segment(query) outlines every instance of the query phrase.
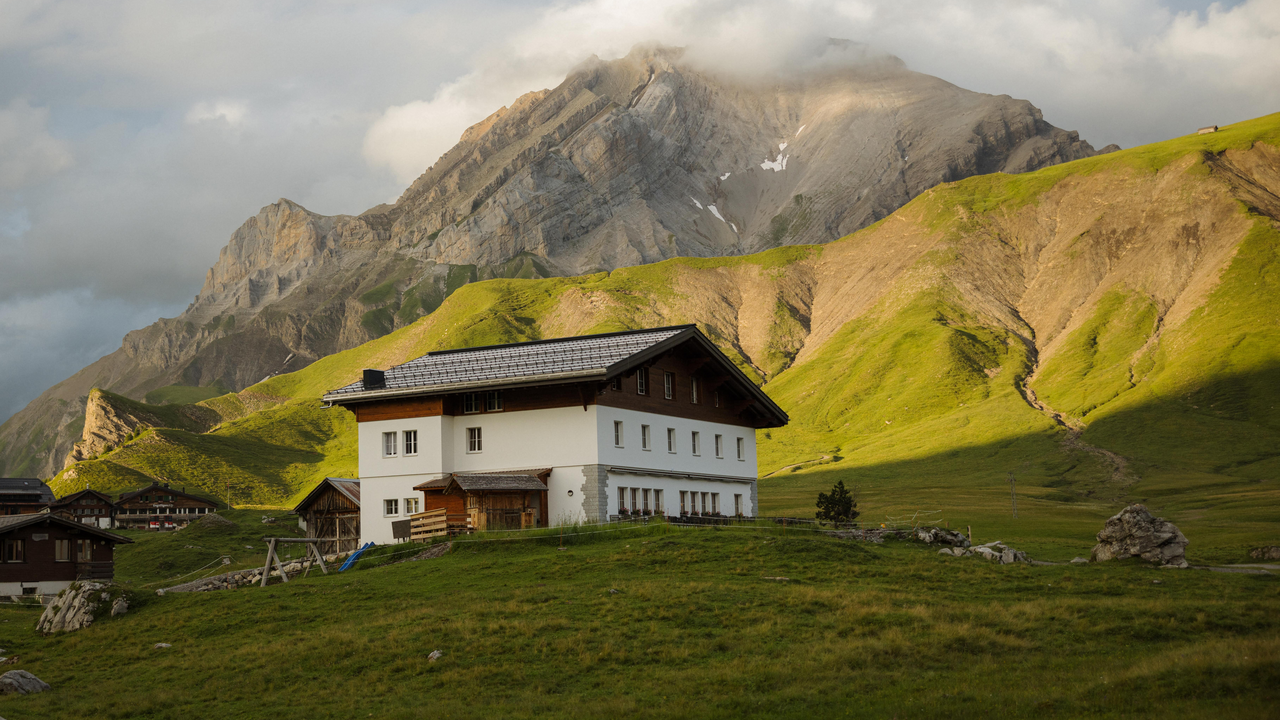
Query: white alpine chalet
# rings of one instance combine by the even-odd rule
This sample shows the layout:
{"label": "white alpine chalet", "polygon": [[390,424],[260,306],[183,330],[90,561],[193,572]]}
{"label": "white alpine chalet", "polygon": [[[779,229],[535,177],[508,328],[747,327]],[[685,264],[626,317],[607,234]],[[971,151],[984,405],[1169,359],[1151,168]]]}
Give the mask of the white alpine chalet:
{"label": "white alpine chalet", "polygon": [[325,403],[350,409],[357,418],[361,509],[361,541],[383,544],[409,538],[411,517],[429,517],[472,528],[539,527],[577,522],[597,522],[619,515],[756,515],[756,429],[785,426],[789,417],[693,325],[433,352],[387,371],[365,370],[361,381],[323,395]]}

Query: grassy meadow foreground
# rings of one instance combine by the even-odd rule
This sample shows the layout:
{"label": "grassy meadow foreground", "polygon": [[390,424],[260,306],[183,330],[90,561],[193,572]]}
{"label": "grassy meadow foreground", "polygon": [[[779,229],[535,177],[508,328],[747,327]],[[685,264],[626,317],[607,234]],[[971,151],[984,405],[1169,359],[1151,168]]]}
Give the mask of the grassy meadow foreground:
{"label": "grassy meadow foreground", "polygon": [[[157,597],[146,591],[128,614],[64,636],[41,638],[33,632],[36,610],[14,607],[0,608],[0,646],[53,687],[51,692],[0,701],[6,718],[239,718],[598,717],[622,714],[644,717],[1080,717],[1273,717],[1280,697],[1280,581],[1278,577],[1160,570],[1129,563],[1088,566],[996,566],[971,558],[943,558],[931,547],[893,540],[881,546],[838,540],[810,531],[764,527],[695,530],[656,525],[583,535],[528,540],[460,543],[441,559],[378,566],[392,557],[370,558],[351,571],[262,588]],[[153,536],[127,550],[143,553]]]}

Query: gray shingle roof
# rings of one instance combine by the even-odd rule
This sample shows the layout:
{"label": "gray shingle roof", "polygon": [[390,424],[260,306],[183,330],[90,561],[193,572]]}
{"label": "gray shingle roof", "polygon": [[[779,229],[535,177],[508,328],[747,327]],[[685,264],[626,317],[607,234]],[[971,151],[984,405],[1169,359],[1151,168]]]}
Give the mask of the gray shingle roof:
{"label": "gray shingle roof", "polygon": [[42,512],[5,516],[0,516],[0,533],[43,522],[48,522],[65,526],[118,543],[133,543],[131,539],[101,529],[94,526],[73,521],[56,514]]}
{"label": "gray shingle roof", "polygon": [[484,491],[547,491],[547,486],[534,475],[530,474],[474,473],[455,473],[452,480],[463,490],[467,492]]}
{"label": "gray shingle roof", "polygon": [[691,325],[634,331],[435,352],[385,371],[385,388],[366,388],[362,380],[325,394],[325,400],[341,400],[343,396],[359,394],[371,391],[396,391],[453,387],[499,385],[506,381],[521,381],[579,375],[604,374],[609,367],[683,333],[696,332]]}
{"label": "gray shingle roof", "polygon": [[0,478],[0,494],[7,495],[15,495],[24,494],[33,495],[32,500],[45,503],[54,501],[54,494],[47,484],[37,478]]}

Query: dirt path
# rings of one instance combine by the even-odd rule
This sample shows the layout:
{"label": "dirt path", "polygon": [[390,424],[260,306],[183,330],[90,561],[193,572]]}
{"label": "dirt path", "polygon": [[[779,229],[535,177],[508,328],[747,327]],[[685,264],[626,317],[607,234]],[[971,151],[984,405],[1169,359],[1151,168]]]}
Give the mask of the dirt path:
{"label": "dirt path", "polygon": [[1117,453],[1091,445],[1083,441],[1081,437],[1085,426],[1079,420],[1062,414],[1040,400],[1031,386],[1040,370],[1040,361],[1038,351],[1034,343],[1024,338],[1032,363],[1032,371],[1018,383],[1018,389],[1025,402],[1030,406],[1043,414],[1067,432],[1062,443],[1068,449],[1074,451],[1082,451],[1092,455],[1111,469],[1111,480],[1123,486],[1129,486],[1139,479],[1128,467],[1128,460]]}

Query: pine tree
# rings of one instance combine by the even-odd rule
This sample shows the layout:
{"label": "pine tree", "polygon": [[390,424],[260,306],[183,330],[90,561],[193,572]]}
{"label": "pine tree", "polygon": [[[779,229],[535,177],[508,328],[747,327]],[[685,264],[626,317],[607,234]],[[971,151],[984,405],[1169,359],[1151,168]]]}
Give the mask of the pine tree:
{"label": "pine tree", "polygon": [[816,517],[820,520],[835,522],[851,522],[860,514],[857,508],[857,502],[846,488],[841,479],[833,487],[831,493],[819,493],[817,500],[817,510]]}

